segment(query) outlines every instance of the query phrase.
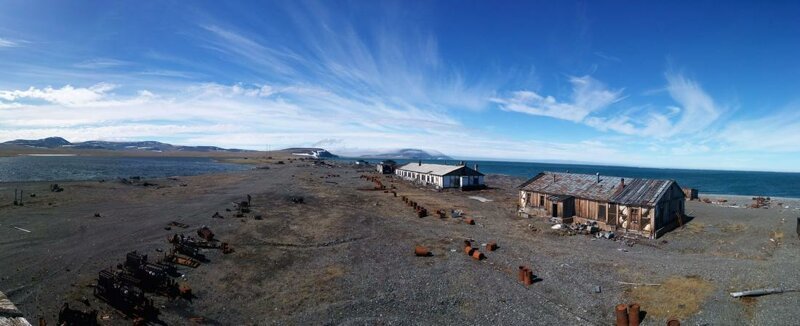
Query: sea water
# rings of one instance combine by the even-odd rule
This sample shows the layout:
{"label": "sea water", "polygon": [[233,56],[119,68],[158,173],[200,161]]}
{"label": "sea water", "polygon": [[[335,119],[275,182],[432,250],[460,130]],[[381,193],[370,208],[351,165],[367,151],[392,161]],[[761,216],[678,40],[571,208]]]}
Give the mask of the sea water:
{"label": "sea water", "polygon": [[[541,163],[493,161],[467,161],[467,165],[473,168],[476,163],[480,171],[486,174],[501,174],[528,179],[543,171],[580,173],[593,175],[598,173],[602,175],[632,178],[674,179],[682,187],[696,188],[702,194],[765,196],[793,198],[800,198],[800,173],[766,172],[680,169],[670,169],[593,165]],[[458,161],[422,161],[426,163],[447,164],[457,164]],[[395,160],[399,164],[413,163],[417,160]],[[370,162],[376,163],[381,160],[371,159]]]}
{"label": "sea water", "polygon": [[140,176],[144,178],[153,178],[173,176],[186,176],[220,172],[245,170],[253,167],[237,164],[221,163],[209,158],[118,157],[60,156],[16,156],[14,157],[0,157],[0,182],[33,181],[99,180],[104,179],[127,178],[133,176]]}

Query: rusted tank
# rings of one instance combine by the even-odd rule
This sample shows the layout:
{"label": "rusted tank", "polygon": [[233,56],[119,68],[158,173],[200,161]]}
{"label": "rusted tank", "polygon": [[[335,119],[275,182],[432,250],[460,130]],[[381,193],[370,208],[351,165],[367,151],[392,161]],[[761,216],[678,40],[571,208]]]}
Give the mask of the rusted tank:
{"label": "rusted tank", "polygon": [[471,256],[473,259],[477,260],[481,260],[486,258],[485,255],[477,250],[474,250],[474,251]]}
{"label": "rusted tank", "polygon": [[490,241],[487,245],[486,247],[488,251],[493,251],[497,249],[497,245],[495,241]]}
{"label": "rusted tank", "polygon": [[470,225],[474,225],[475,223],[474,219],[470,218],[467,218],[463,221],[467,224]]}
{"label": "rusted tank", "polygon": [[525,276],[526,270],[525,266],[518,266],[518,281],[523,282],[524,282],[524,278]]}

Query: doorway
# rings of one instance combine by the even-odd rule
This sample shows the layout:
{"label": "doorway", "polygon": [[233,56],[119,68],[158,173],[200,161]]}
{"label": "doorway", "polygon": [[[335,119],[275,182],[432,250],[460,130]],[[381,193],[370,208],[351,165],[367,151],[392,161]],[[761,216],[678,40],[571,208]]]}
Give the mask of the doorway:
{"label": "doorway", "polygon": [[558,205],[557,203],[553,203],[552,206],[552,217],[558,217]]}

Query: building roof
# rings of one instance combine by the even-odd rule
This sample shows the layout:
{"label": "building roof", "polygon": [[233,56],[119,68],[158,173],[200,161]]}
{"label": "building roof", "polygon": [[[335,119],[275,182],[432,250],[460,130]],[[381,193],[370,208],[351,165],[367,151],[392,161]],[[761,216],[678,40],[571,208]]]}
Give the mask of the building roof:
{"label": "building roof", "polygon": [[[410,163],[397,168],[397,170],[403,170],[418,173],[435,175],[440,176],[451,175],[477,175],[482,176],[483,174],[473,169],[463,165],[446,165],[440,164],[418,163]],[[462,173],[455,173],[460,172]]]}
{"label": "building roof", "polygon": [[[636,178],[626,178],[610,176],[584,174],[549,172],[543,172],[520,185],[520,190],[534,191],[552,195],[566,195],[584,199],[617,203],[625,205],[634,205],[653,206],[672,185],[677,183],[673,180],[667,180]],[[621,187],[623,178],[625,186]]]}

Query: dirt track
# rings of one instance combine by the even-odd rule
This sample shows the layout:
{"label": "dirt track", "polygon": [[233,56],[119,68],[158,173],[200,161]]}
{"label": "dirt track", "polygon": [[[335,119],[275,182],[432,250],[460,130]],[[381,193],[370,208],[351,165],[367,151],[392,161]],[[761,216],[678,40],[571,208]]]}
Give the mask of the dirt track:
{"label": "dirt track", "polygon": [[[270,164],[271,169],[151,181],[159,186],[146,187],[115,182],[74,182],[62,184],[66,191],[52,194],[45,183],[0,184],[0,290],[4,291],[32,321],[42,315],[52,323],[62,302],[88,310],[78,300],[84,297],[106,317],[102,324],[131,324],[92,296],[91,286],[100,269],[117,265],[131,249],[159,257],[158,249],[167,249],[166,236],[181,229],[163,230],[173,220],[190,224],[188,234],[205,224],[237,250],[230,255],[208,250],[209,262],[195,269],[182,269],[197,298],[192,301],[157,299],[163,323],[172,325],[187,324],[190,317],[203,316],[208,324],[568,324],[606,325],[612,322],[614,305],[638,300],[646,314],[643,325],[662,325],[668,314],[680,317],[685,324],[749,324],[792,325],[799,316],[800,293],[788,293],[744,301],[731,298],[727,292],[757,287],[800,288],[800,244],[794,232],[796,210],[727,208],[695,202],[686,205],[696,218],[684,227],[659,239],[628,246],[620,241],[596,240],[588,236],[561,236],[542,221],[514,216],[517,179],[490,175],[487,182],[495,188],[477,192],[436,192],[396,181],[398,196],[407,195],[431,210],[460,208],[477,221],[470,226],[455,218],[418,217],[397,197],[378,191],[357,190],[371,186],[354,167],[322,168],[302,163]],[[481,261],[472,260],[461,251],[463,239],[473,239],[476,246],[495,239],[500,248]],[[682,284],[685,279],[708,289],[707,294],[664,287],[636,288],[617,282]],[[224,210],[251,193],[255,212],[242,220]],[[516,279],[518,265],[530,265],[541,281],[526,289]],[[22,207],[11,206],[13,187],[38,194]],[[414,244],[431,248],[433,257],[414,257]],[[303,196],[305,204],[292,204],[290,196]],[[480,196],[493,200],[484,204],[467,196]],[[226,219],[211,219],[215,211],[225,215]],[[592,291],[599,284],[601,293]]]}

